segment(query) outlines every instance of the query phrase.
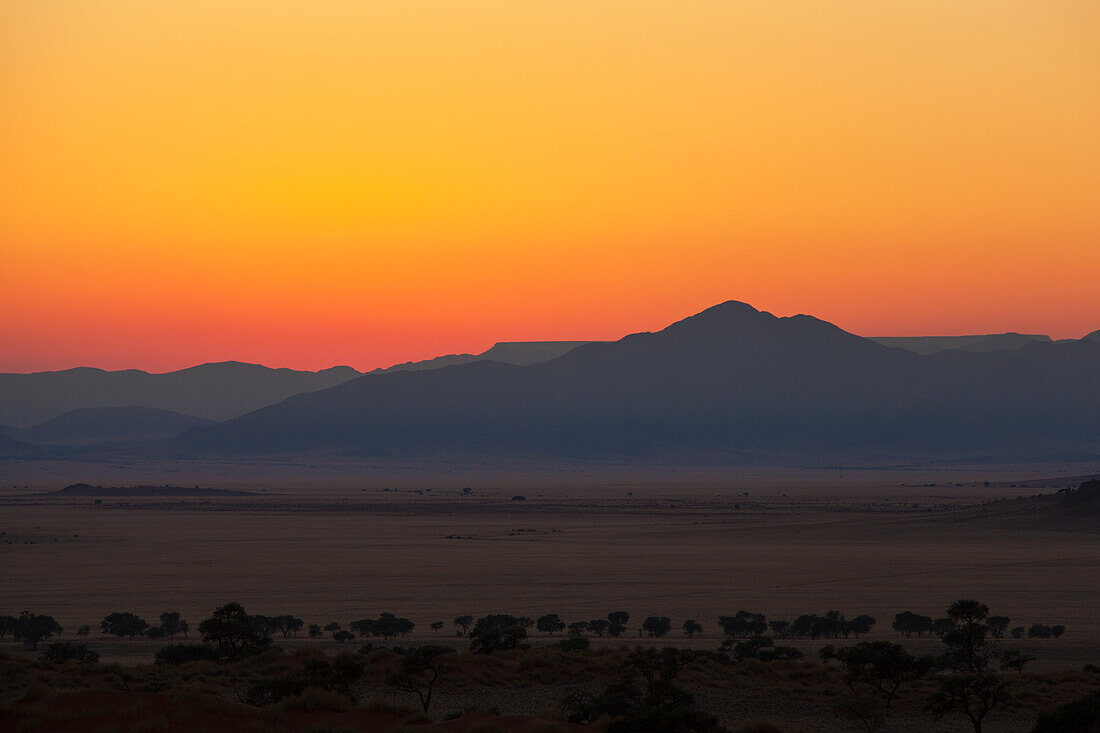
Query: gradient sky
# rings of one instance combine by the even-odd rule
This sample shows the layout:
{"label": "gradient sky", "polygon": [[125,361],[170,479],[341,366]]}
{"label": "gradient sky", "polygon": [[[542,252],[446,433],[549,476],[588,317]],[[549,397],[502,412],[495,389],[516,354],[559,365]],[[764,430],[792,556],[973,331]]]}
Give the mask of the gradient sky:
{"label": "gradient sky", "polygon": [[1095,0],[691,1],[517,0],[282,1],[7,0],[0,13],[0,371],[26,371],[86,365],[162,371],[225,358],[307,369],[344,363],[366,368],[445,353],[482,350],[497,340],[606,339],[657,328],[723,300],[740,299],[780,315],[808,312],[864,335],[952,334],[1014,330],[1075,338],[1100,327],[1100,7]]}

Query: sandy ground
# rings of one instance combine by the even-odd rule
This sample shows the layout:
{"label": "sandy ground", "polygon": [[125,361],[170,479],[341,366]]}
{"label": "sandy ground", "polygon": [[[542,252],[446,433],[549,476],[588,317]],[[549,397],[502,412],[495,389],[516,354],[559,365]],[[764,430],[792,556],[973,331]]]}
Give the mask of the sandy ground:
{"label": "sandy ground", "polygon": [[[1007,641],[1037,656],[1039,670],[1100,663],[1100,532],[1012,515],[1003,521],[989,498],[1025,496],[1061,488],[1064,478],[1037,480],[1035,474],[964,471],[753,474],[736,479],[700,476],[669,485],[670,469],[650,479],[576,481],[494,479],[464,494],[455,479],[446,476],[398,487],[361,479],[357,488],[344,478],[291,486],[230,480],[210,485],[254,490],[255,496],[212,499],[49,498],[37,493],[76,480],[5,485],[0,498],[0,614],[27,610],[54,615],[70,632],[122,609],[153,619],[163,610],[179,610],[194,626],[216,606],[234,599],[254,613],[293,613],[309,623],[348,622],[387,610],[414,620],[418,629],[403,642],[456,641],[450,620],[461,614],[510,613],[535,617],[552,611],[568,621],[602,618],[611,610],[627,610],[636,624],[649,615],[669,616],[677,627],[688,617],[703,623],[704,636],[675,643],[713,649],[721,638],[716,618],[745,608],[774,619],[838,609],[850,617],[867,612],[880,621],[871,638],[897,638],[888,627],[895,613],[910,609],[936,618],[957,597],[976,597],[1016,625],[1065,624],[1063,639]],[[104,640],[96,631],[91,640],[106,659],[149,659],[156,643]],[[914,650],[936,651],[939,641],[912,639]],[[438,635],[427,628],[435,619],[448,623]],[[812,654],[822,643],[793,641]],[[298,639],[295,644],[336,644]]]}

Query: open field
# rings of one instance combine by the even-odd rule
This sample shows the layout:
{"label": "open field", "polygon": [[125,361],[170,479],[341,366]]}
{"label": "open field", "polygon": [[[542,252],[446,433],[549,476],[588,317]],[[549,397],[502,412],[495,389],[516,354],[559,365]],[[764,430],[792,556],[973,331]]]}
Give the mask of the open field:
{"label": "open field", "polygon": [[[710,650],[721,637],[716,618],[744,609],[766,613],[770,620],[838,609],[850,617],[866,612],[879,620],[871,638],[898,638],[888,627],[894,614],[907,609],[936,618],[957,597],[977,597],[1015,625],[1064,624],[1068,630],[1062,639],[1010,641],[1037,655],[1036,669],[1076,668],[1100,660],[1100,533],[1091,525],[1046,516],[1057,497],[1024,502],[982,503],[992,498],[1050,492],[1062,486],[1060,479],[1024,485],[1028,476],[993,476],[988,488],[979,471],[930,474],[758,475],[724,483],[701,476],[672,487],[662,480],[580,482],[527,481],[525,489],[504,478],[464,493],[453,480],[355,488],[342,480],[295,486],[226,482],[206,485],[256,491],[254,496],[215,498],[49,498],[38,492],[64,484],[4,490],[0,497],[0,614],[26,609],[53,615],[70,631],[122,609],[153,619],[163,610],[178,610],[195,625],[216,606],[235,599],[257,614],[293,613],[311,623],[342,622],[390,611],[418,623],[407,643],[454,639],[450,620],[461,614],[509,613],[530,616],[557,612],[566,622],[604,617],[610,610],[627,610],[635,624],[650,615],[697,619],[704,627],[703,637],[676,643]],[[106,659],[149,659],[155,643],[102,641],[97,632],[91,639]],[[913,638],[914,651],[935,651],[939,641]],[[821,641],[792,641],[813,653]],[[448,623],[437,635],[427,628],[437,619]],[[302,639],[294,644],[333,644]]]}

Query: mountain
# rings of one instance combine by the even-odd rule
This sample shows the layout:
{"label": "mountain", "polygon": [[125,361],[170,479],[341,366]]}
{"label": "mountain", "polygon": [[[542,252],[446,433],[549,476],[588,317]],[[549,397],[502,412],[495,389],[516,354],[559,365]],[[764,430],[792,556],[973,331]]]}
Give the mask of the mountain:
{"label": "mountain", "polygon": [[4,433],[0,433],[0,459],[11,458],[37,458],[40,452],[36,447],[15,439]]}
{"label": "mountain", "polygon": [[955,336],[901,337],[873,337],[869,339],[885,346],[904,349],[926,355],[930,355],[953,349],[978,352],[998,350],[1014,350],[1034,342],[1052,342],[1051,337],[1044,335],[1021,334],[1011,332],[998,334]]}
{"label": "mountain", "polygon": [[313,372],[271,368],[237,361],[207,364],[172,372],[156,374],[138,370],[108,371],[92,368],[78,368],[61,371],[26,374],[0,374],[0,423],[21,427],[31,426],[80,408],[139,406],[171,411],[215,421],[225,420],[282,400],[294,394],[327,388],[361,375],[352,368],[344,366]]}
{"label": "mountain", "polygon": [[117,407],[79,408],[32,427],[7,432],[10,436],[35,445],[54,445],[81,446],[97,444],[171,439],[192,428],[210,424],[210,420],[159,409],[135,406]]}
{"label": "mountain", "polygon": [[1100,330],[1097,330],[1083,337],[1082,341],[1083,340],[1093,341],[1100,342]]}
{"label": "mountain", "polygon": [[577,347],[591,342],[581,341],[543,341],[541,342],[499,342],[486,351],[479,354],[459,354],[447,355],[417,362],[407,362],[389,367],[372,370],[369,374],[380,374],[398,371],[419,371],[489,360],[509,364],[524,366],[553,359]]}
{"label": "mountain", "polygon": [[886,346],[807,315],[780,318],[731,300],[654,333],[633,334],[620,340],[582,345],[555,359],[523,367],[484,361],[425,371],[402,371],[361,377],[328,389],[296,396],[219,425],[191,430],[164,448],[172,455],[248,455],[324,451],[358,455],[419,458],[516,457],[719,461],[766,460],[796,464],[866,460],[936,460],[980,455],[1010,457],[1100,452],[1100,342],[1078,341],[1065,344],[1037,341],[1018,349],[975,352],[952,350],[929,356]]}

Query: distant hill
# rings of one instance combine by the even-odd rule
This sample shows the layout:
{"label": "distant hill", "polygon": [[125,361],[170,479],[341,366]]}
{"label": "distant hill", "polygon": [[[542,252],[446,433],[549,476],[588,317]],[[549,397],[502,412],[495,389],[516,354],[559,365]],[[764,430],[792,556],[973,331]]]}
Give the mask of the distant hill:
{"label": "distant hill", "polygon": [[633,334],[618,341],[582,345],[553,360],[524,367],[484,361],[424,371],[402,371],[364,376],[325,390],[296,396],[222,424],[189,431],[164,449],[172,455],[256,455],[320,450],[367,456],[459,458],[477,455],[505,461],[515,457],[745,461],[817,465],[864,461],[932,461],[974,456],[1024,459],[1038,456],[1100,454],[1100,342],[1082,340],[1061,344],[1038,340],[1014,350],[968,351],[952,349],[930,356],[882,345],[807,315],[779,318],[731,300],[654,333]]}
{"label": "distant hill", "polygon": [[45,496],[71,497],[76,496],[101,497],[168,497],[191,496],[246,496],[257,495],[253,492],[194,487],[162,486],[150,486],[146,485],[123,487],[107,487],[82,483],[67,486],[55,492],[51,492]]}
{"label": "distant hill", "polygon": [[500,342],[481,354],[452,354],[417,362],[407,362],[389,367],[372,370],[369,374],[380,374],[398,371],[420,371],[489,360],[507,364],[523,366],[551,360],[577,347],[591,342],[581,341],[545,341],[541,342]]}
{"label": "distant hill", "polygon": [[871,337],[870,340],[885,346],[904,349],[925,355],[930,355],[953,349],[978,352],[1017,349],[1034,342],[1052,342],[1051,337],[1044,335],[1010,333],[979,335],[951,336],[903,337]]}
{"label": "distant hill", "polygon": [[168,373],[156,374],[138,370],[108,371],[84,367],[61,371],[24,374],[0,374],[0,423],[20,427],[28,427],[81,408],[142,406],[218,421],[238,416],[295,394],[327,388],[361,375],[352,368],[344,366],[313,372],[271,368],[237,361],[207,364]]}
{"label": "distant hill", "polygon": [[16,439],[0,431],[0,459],[21,458],[33,458],[38,456],[40,452],[38,448]]}
{"label": "distant hill", "polygon": [[31,427],[7,432],[13,437],[35,445],[58,445],[81,446],[94,444],[115,443],[149,440],[164,440],[173,438],[191,428],[212,424],[212,421],[170,411],[138,406],[108,407],[79,408]]}
{"label": "distant hill", "polygon": [[1100,330],[1097,330],[1083,337],[1083,340],[1096,341],[1100,342]]}

